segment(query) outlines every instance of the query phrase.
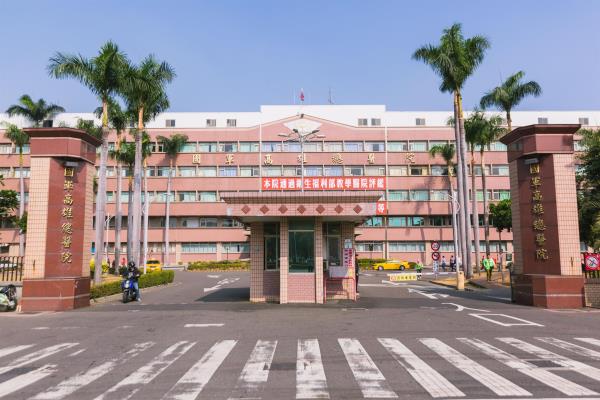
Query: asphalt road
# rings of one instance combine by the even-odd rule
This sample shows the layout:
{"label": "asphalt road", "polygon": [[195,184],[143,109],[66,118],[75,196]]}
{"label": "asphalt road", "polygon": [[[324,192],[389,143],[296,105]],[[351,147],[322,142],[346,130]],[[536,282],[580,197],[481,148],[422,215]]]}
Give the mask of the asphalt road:
{"label": "asphalt road", "polygon": [[360,301],[309,305],[248,304],[248,272],[215,273],[177,272],[174,285],[142,291],[142,302],[125,304],[113,301],[70,312],[27,315],[0,314],[0,397],[11,399],[269,399],[320,398],[343,399],[380,398],[422,399],[437,398],[600,398],[600,314],[595,310],[568,310],[557,312],[514,305],[507,302],[507,289],[458,292],[424,282],[387,283],[385,273],[374,272],[360,276]]}

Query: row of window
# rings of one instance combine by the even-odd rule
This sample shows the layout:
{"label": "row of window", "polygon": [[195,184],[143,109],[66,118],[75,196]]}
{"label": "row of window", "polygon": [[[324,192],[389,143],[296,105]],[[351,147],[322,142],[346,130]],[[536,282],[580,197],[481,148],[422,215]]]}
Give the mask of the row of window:
{"label": "row of window", "polygon": [[[237,228],[243,226],[240,222],[232,218],[203,217],[193,216],[180,216],[176,217],[171,217],[169,222],[170,228]],[[149,216],[148,221],[149,228],[164,228],[166,225],[166,218],[162,216]],[[127,216],[126,215],[122,217],[121,228],[126,229],[128,225]],[[109,228],[111,229],[115,227],[115,219],[111,218],[109,222]]]}
{"label": "row of window", "polygon": [[[368,219],[364,222],[362,226],[367,227],[382,227],[386,226],[391,227],[452,227],[452,215],[446,215],[416,216],[412,215],[413,216],[389,216],[385,217],[379,216],[375,216]],[[478,215],[479,226],[484,226],[484,217],[482,213]],[[490,225],[493,222],[490,216]]]}
{"label": "row of window", "polygon": [[[187,253],[206,254],[217,253],[218,245],[222,254],[236,253],[245,254],[249,254],[250,250],[249,243],[241,242],[226,242],[222,243],[208,242],[185,242],[181,244],[181,253]],[[160,242],[149,242],[148,247],[149,257],[152,257],[152,253],[163,254],[165,251],[165,244]],[[176,243],[170,243],[169,252],[172,254],[176,252]],[[114,253],[115,247],[114,243],[108,243],[108,253]],[[125,254],[127,250],[126,244],[122,242],[121,249],[121,253]]]}
{"label": "row of window", "polygon": [[[448,194],[450,193],[446,190],[389,190],[388,193],[387,200],[392,201],[449,201]],[[499,201],[501,200],[510,199],[510,190],[506,189],[487,189],[487,199],[493,201]],[[483,201],[483,190],[476,190],[477,201]],[[469,199],[471,199],[471,190],[469,194]]]}
{"label": "row of window", "polygon": [[[17,146],[15,146],[11,143],[1,143],[0,146],[0,154],[18,154],[19,150]],[[28,144],[24,144],[22,150],[24,155],[25,154],[29,154],[30,152],[30,145]]]}
{"label": "row of window", "polygon": [[[424,242],[411,241],[401,242],[390,241],[388,244],[388,252],[420,252],[422,253],[426,251],[426,243]],[[384,242],[356,242],[357,252],[384,252]],[[507,241],[490,241],[490,252],[499,252],[501,245],[503,253],[507,251]],[[449,241],[440,242],[440,252],[454,252],[454,247],[453,242]],[[485,248],[485,241],[480,241],[480,248]],[[472,242],[471,251],[475,251],[474,246]]]}

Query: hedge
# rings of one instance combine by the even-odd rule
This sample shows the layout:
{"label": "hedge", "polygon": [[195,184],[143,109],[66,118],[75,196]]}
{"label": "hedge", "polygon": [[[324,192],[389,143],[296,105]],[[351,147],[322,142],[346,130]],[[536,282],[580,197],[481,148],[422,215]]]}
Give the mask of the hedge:
{"label": "hedge", "polygon": [[[141,275],[139,279],[139,285],[140,289],[144,288],[172,283],[174,279],[174,271],[168,270],[170,271],[159,271]],[[92,286],[90,292],[90,298],[92,299],[121,293],[121,280],[114,281]]]}
{"label": "hedge", "polygon": [[189,263],[188,270],[192,271],[196,270],[200,271],[219,270],[245,270],[249,269],[249,261],[235,260],[233,261],[198,261]]}
{"label": "hedge", "polygon": [[372,268],[374,264],[387,261],[386,259],[374,259],[362,258],[358,258],[359,267],[363,269],[370,269]]}

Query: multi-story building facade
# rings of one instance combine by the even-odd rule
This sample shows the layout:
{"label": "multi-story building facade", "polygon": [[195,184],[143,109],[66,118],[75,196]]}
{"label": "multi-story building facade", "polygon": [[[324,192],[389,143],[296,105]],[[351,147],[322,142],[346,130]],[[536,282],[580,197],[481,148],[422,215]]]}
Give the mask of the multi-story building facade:
{"label": "multi-story building facade", "polygon": [[[448,201],[448,171],[441,157],[432,158],[428,152],[431,146],[454,142],[454,131],[446,124],[451,112],[417,112],[387,111],[385,106],[294,105],[290,106],[262,106],[259,112],[163,113],[146,127],[153,144],[146,171],[149,197],[149,258],[164,259],[165,206],[169,161],[156,137],[180,132],[190,139],[175,160],[171,198],[170,249],[172,262],[247,258],[249,254],[248,230],[238,221],[230,216],[222,197],[233,192],[256,192],[266,190],[297,190],[286,185],[302,174],[299,144],[282,137],[291,131],[285,124],[302,117],[319,123],[319,137],[304,145],[304,172],[307,190],[380,190],[385,212],[367,219],[356,232],[357,252],[364,257],[431,261],[431,241],[441,242],[441,252],[448,257],[453,250],[451,208]],[[487,197],[492,202],[510,197],[506,148],[498,141],[485,150],[485,168],[487,176]],[[600,111],[529,111],[512,113],[514,127],[542,123],[579,123],[585,126],[600,126]],[[121,195],[123,215],[122,251],[125,252],[129,172],[124,167],[123,193],[116,193],[116,163],[111,159],[108,167],[107,204],[108,222],[106,231],[109,259],[114,255],[114,219],[116,198]],[[18,190],[18,155],[13,145],[2,136],[0,140],[0,173],[4,178],[5,189]],[[0,252],[12,254],[18,253],[18,234],[9,222],[3,221],[0,227]],[[490,234],[492,253],[512,251],[511,232],[498,232],[492,228]],[[78,119],[94,120],[92,113],[63,113],[45,124],[75,126]],[[477,186],[478,212],[482,221],[481,169],[478,164],[475,168]],[[26,202],[28,197],[29,158],[26,154],[23,173],[26,179]],[[27,127],[26,121],[0,115],[0,120]],[[109,138],[110,149],[115,147],[116,135],[113,131]],[[273,182],[284,182],[286,189],[272,187]],[[475,156],[477,165],[480,159],[478,150]]]}

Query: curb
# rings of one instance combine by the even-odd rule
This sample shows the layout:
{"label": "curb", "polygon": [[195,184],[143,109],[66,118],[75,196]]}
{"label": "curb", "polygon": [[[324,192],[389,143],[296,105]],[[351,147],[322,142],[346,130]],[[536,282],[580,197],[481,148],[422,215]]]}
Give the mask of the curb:
{"label": "curb", "polygon": [[[456,285],[452,284],[450,284],[438,281],[432,281],[434,280],[428,282],[440,286],[446,287],[457,290],[458,291],[456,288]],[[464,291],[473,291],[473,289],[472,288],[468,288],[465,284],[465,288]]]}
{"label": "curb", "polygon": [[[93,299],[90,299],[90,306],[98,305],[111,302],[116,300],[120,300],[122,297],[122,293],[106,296]],[[181,285],[180,281],[167,284],[154,286],[140,289],[140,294],[151,292],[159,289],[168,287],[177,286]]]}

